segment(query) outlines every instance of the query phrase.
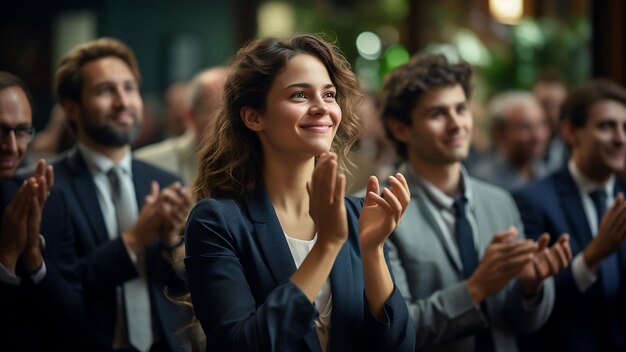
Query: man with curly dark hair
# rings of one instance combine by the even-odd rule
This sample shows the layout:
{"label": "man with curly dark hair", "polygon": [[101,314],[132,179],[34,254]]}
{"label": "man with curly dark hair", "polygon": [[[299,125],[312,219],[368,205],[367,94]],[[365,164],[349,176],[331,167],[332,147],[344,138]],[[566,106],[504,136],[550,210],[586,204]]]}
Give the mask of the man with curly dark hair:
{"label": "man with curly dark hair", "polygon": [[381,93],[382,115],[388,134],[395,144],[399,155],[405,159],[399,170],[407,179],[411,192],[411,199],[403,221],[389,238],[391,264],[397,284],[406,300],[411,316],[416,327],[417,349],[444,351],[517,351],[515,335],[538,329],[550,314],[554,301],[553,274],[563,269],[569,262],[570,255],[567,236],[562,237],[554,246],[547,248],[547,235],[537,241],[525,240],[519,213],[510,195],[503,190],[475,179],[468,174],[461,163],[468,155],[473,123],[468,101],[471,96],[471,68],[465,63],[452,64],[442,55],[429,54],[413,57],[409,63],[396,69],[387,78]]}

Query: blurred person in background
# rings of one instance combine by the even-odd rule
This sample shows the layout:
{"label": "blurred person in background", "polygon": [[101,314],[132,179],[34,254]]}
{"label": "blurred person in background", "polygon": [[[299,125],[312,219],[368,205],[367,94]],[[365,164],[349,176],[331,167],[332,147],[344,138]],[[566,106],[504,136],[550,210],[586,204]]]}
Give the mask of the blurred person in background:
{"label": "blurred person in background", "polygon": [[0,71],[0,290],[0,330],[2,335],[0,347],[3,351],[47,351],[51,350],[80,351],[84,346],[80,345],[80,326],[83,321],[83,310],[80,281],[75,271],[74,239],[65,201],[57,188],[53,188],[53,169],[42,160],[38,161],[34,175],[24,180],[15,175],[18,166],[27,153],[29,143],[34,135],[32,105],[30,95],[24,83],[17,77],[5,71]]}
{"label": "blurred person in background", "polygon": [[358,142],[358,147],[351,154],[353,165],[348,165],[346,174],[347,180],[347,186],[346,193],[360,196],[364,196],[368,180],[371,175],[375,175],[382,179],[393,173],[396,168],[396,162],[397,158],[393,146],[386,136],[384,127],[379,117],[377,108],[375,98],[372,94],[365,94],[363,101],[359,105],[358,110],[361,126],[361,135]]}
{"label": "blurred person in background", "polygon": [[530,181],[546,176],[547,171],[542,158],[545,152],[550,132],[544,112],[532,93],[521,91],[508,91],[496,95],[490,102],[488,106],[488,117],[491,127],[491,134],[493,142],[493,152],[484,156],[469,170],[476,177],[510,191],[519,187]]}
{"label": "blurred person in background", "polygon": [[556,301],[554,311],[545,327],[535,334],[523,340],[529,351],[626,351],[626,244],[626,203],[624,199],[626,184],[616,177],[616,173],[624,169],[626,158],[626,89],[609,80],[592,80],[575,88],[570,92],[561,109],[561,135],[568,146],[571,157],[559,170],[513,193],[521,213],[528,236],[536,239],[544,232],[553,233],[568,232],[574,258],[570,267],[555,277],[556,289]]}
{"label": "blurred person in background", "polygon": [[42,131],[38,131],[30,145],[27,155],[27,165],[34,165],[40,158],[44,158],[49,162],[53,162],[60,155],[75,145],[76,138],[60,104],[55,104],[51,110],[50,117],[46,126]]}
{"label": "blurred person in background", "polygon": [[179,136],[185,132],[187,127],[185,115],[188,110],[189,83],[186,81],[179,81],[171,84],[166,91],[165,96],[164,128],[166,137]]}
{"label": "blurred person in background", "polygon": [[566,163],[568,158],[567,149],[560,135],[559,118],[559,114],[560,108],[567,95],[567,87],[561,76],[554,72],[546,71],[538,75],[533,84],[532,89],[533,93],[541,105],[547,117],[550,129],[550,134],[549,143],[543,157],[548,173],[559,169]]}
{"label": "blurred person in background", "polygon": [[161,142],[138,149],[134,154],[137,159],[146,161],[178,176],[188,185],[192,183],[196,174],[196,157],[198,146],[203,138],[209,138],[214,132],[214,114],[223,104],[223,88],[227,73],[227,67],[214,67],[198,73],[192,80],[187,89],[187,104],[180,110],[184,110],[182,115],[187,128],[183,135],[170,137]]}

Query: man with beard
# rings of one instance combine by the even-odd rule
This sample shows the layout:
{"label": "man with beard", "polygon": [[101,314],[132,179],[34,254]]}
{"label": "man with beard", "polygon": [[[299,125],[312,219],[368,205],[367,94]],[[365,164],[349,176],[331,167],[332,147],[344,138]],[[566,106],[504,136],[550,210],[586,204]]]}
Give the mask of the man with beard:
{"label": "man with beard", "polygon": [[54,164],[57,183],[65,193],[76,238],[76,251],[79,258],[78,273],[82,279],[87,315],[87,337],[93,349],[106,350],[147,351],[169,351],[181,349],[181,343],[175,334],[188,322],[185,310],[168,299],[166,293],[173,295],[185,292],[185,284],[172,268],[173,252],[181,249],[182,240],[180,233],[191,204],[190,192],[171,174],[134,159],[131,154],[130,145],[139,130],[142,119],[143,105],[139,90],[140,76],[134,54],[126,45],[115,39],[101,38],[75,47],[64,56],[56,70],[55,91],[77,136],[77,145],[71,152]]}
{"label": "man with beard", "polygon": [[22,181],[17,179],[15,172],[26,152],[34,134],[30,96],[23,82],[18,77],[0,70],[0,291],[0,330],[2,334],[0,345],[3,350],[14,351],[75,350],[75,341],[69,332],[74,329],[82,314],[81,310],[80,283],[74,272],[73,238],[65,203],[58,190],[52,189],[53,171],[43,160],[39,161],[34,176]]}
{"label": "man with beard", "polygon": [[571,236],[571,246],[574,257],[571,267],[555,277],[556,293],[555,310],[544,328],[526,341],[529,351],[626,351],[626,243],[626,203],[624,199],[626,184],[617,178],[615,174],[624,168],[626,156],[626,89],[610,81],[600,79],[587,82],[572,90],[561,107],[560,118],[561,135],[570,150],[570,160],[559,170],[513,194],[521,212],[524,225],[530,237],[536,237],[547,231],[551,233],[568,232]]}

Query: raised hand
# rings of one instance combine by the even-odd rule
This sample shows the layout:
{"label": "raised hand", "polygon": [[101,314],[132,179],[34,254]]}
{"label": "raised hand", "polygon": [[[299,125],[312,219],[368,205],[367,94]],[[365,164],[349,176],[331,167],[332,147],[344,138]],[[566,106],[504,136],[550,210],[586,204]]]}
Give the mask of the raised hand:
{"label": "raised hand", "polygon": [[318,237],[317,242],[341,245],[346,241],[348,234],[347,216],[344,202],[346,181],[344,175],[338,173],[338,168],[337,155],[334,153],[325,153],[320,156],[314,169],[311,181],[307,183],[307,191],[309,195],[309,213],[315,224]]}
{"label": "raised hand", "polygon": [[28,223],[28,233],[26,246],[23,255],[26,270],[31,271],[37,270],[43,261],[41,250],[40,236],[41,230],[41,219],[45,203],[49,195],[49,191],[53,185],[53,167],[46,164],[45,160],[40,159],[37,164],[34,175],[28,180],[35,183],[32,186],[36,196],[31,205]]}
{"label": "raised hand", "polygon": [[538,244],[531,240],[516,240],[517,231],[513,226],[507,230],[495,234],[491,242],[485,251],[483,258],[474,272],[468,279],[466,283],[470,293],[475,303],[479,304],[486,298],[494,295],[501,291],[510,281],[518,276],[527,264],[529,264],[533,258],[533,254],[537,249]]}
{"label": "raised hand", "polygon": [[23,183],[10,202],[6,207],[2,215],[2,225],[0,235],[0,261],[10,272],[15,272],[17,261],[26,246],[28,239],[28,229],[29,214],[32,204],[36,199],[36,182],[31,178]]}
{"label": "raised hand", "polygon": [[137,219],[133,226],[122,234],[122,238],[125,243],[133,252],[137,253],[156,238],[162,226],[162,220],[159,216],[159,209],[157,200],[159,195],[160,188],[158,183],[154,181],[151,184],[151,192],[145,197],[144,204],[140,211]]}
{"label": "raised hand", "polygon": [[569,234],[562,234],[552,246],[548,247],[550,235],[544,232],[537,241],[537,249],[533,255],[532,260],[524,268],[518,277],[518,281],[523,294],[529,296],[537,293],[542,284],[545,279],[558,273],[566,268],[569,264],[572,258],[572,253],[569,241]]}
{"label": "raised hand", "polygon": [[380,190],[378,181],[375,176],[371,176],[368,182],[367,192],[359,219],[360,231],[360,245],[362,249],[367,249],[382,248],[385,240],[396,227],[399,223],[410,200],[410,192],[406,180],[402,174],[398,173],[388,178],[391,189],[385,187],[382,192],[384,197],[379,196]]}
{"label": "raised hand", "polygon": [[154,181],[151,184],[151,191],[145,198],[144,204],[133,227],[124,234],[123,238],[126,243],[133,251],[137,252],[154,240],[159,237],[166,246],[178,242],[178,237],[185,223],[188,214],[191,208],[192,200],[191,192],[188,188],[184,187],[178,182],[172,183],[161,191],[158,183]]}
{"label": "raised hand", "polygon": [[619,248],[626,238],[626,202],[622,193],[618,193],[614,203],[607,211],[604,215],[599,226],[599,230],[597,235],[587,246],[583,252],[586,265],[593,271],[595,271],[600,262]]}
{"label": "raised hand", "polygon": [[160,231],[161,239],[164,245],[169,246],[175,243],[179,243],[180,234],[183,228],[192,205],[192,197],[190,189],[182,186],[179,182],[175,182],[162,190],[159,195],[157,200],[158,204],[158,212],[163,220],[163,225]]}

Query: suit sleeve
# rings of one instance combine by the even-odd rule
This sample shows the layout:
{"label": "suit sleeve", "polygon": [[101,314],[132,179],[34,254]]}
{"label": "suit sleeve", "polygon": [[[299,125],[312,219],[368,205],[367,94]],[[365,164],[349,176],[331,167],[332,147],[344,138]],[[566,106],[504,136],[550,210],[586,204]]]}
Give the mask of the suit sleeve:
{"label": "suit sleeve", "polygon": [[76,255],[74,247],[74,237],[63,195],[59,192],[52,192],[50,197],[47,201],[46,207],[49,212],[43,215],[49,218],[42,222],[41,232],[46,240],[46,246],[44,252],[44,259],[47,264],[47,272],[45,277],[36,287],[41,302],[52,301],[45,305],[47,309],[58,310],[57,314],[65,313],[78,319],[84,315],[82,301],[82,286],[76,270]]}
{"label": "suit sleeve", "polygon": [[[543,198],[536,196],[537,189],[530,189],[524,188],[512,194],[519,210],[525,227],[527,236],[536,240],[543,232],[548,232],[551,237],[551,244],[561,235],[549,224],[547,220],[549,216],[545,210],[544,205],[539,200]],[[555,310],[562,311],[566,311],[569,309],[575,309],[580,304],[584,296],[579,290],[574,278],[571,264],[566,269],[557,274],[553,279],[556,299],[555,306]]]}
{"label": "suit sleeve", "polygon": [[[394,282],[394,288],[391,294],[383,306],[384,320],[379,320],[371,313],[364,290],[363,292],[363,312],[365,331],[360,332],[360,350],[394,351],[413,351],[415,348],[415,329],[410,318],[405,301],[396,283],[396,279],[391,264],[389,254],[389,246],[385,242],[384,249],[385,260],[393,282]],[[358,233],[360,211],[363,204],[363,199],[357,198],[347,198],[346,205],[349,216],[352,220],[349,224],[354,228],[350,231],[353,235]],[[359,240],[357,235],[353,239],[356,249],[359,245]],[[363,274],[359,269],[359,275]]]}
{"label": "suit sleeve", "polygon": [[[554,307],[555,297],[554,281],[551,276],[543,282],[539,300],[536,304],[530,304],[523,297],[517,281],[515,280],[507,286],[504,307],[505,318],[514,331],[521,334],[532,332],[540,328],[548,319]],[[523,222],[513,199],[510,199],[506,202],[511,205],[509,212],[518,231],[518,238],[527,238],[528,229]],[[541,234],[533,235],[537,229],[536,224],[530,223],[531,239],[536,240]]]}
{"label": "suit sleeve", "polygon": [[[73,349],[81,343],[79,336],[85,321],[85,313],[83,303],[82,286],[76,271],[76,255],[74,245],[74,236],[70,222],[66,204],[61,193],[53,189],[44,210],[41,228],[41,233],[46,240],[46,246],[43,253],[47,271],[42,281],[34,285],[29,282],[24,286],[31,291],[33,311],[38,313],[33,319],[40,322],[44,322],[50,331],[49,336],[59,341],[64,348]],[[30,281],[30,279],[23,279],[23,281]]]}
{"label": "suit sleeve", "polygon": [[242,262],[248,259],[239,257],[234,237],[236,231],[247,231],[240,212],[233,209],[224,209],[216,200],[206,200],[200,202],[191,213],[186,230],[186,244],[187,256],[185,261],[194,311],[202,326],[212,351],[277,351],[284,350],[302,340],[313,325],[316,312],[314,307],[298,287],[290,281],[276,287],[266,298],[264,302],[257,302],[247,280]]}
{"label": "suit sleeve", "polygon": [[488,326],[487,320],[481,312],[479,307],[475,307],[464,281],[432,293],[429,297],[421,299],[415,298],[411,292],[411,285],[420,285],[416,282],[411,283],[403,266],[401,255],[396,246],[401,244],[394,241],[393,237],[387,241],[389,249],[390,266],[394,275],[396,285],[404,297],[411,318],[416,329],[416,349],[422,349],[468,335]]}

